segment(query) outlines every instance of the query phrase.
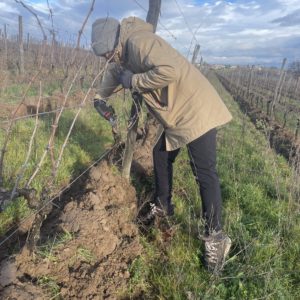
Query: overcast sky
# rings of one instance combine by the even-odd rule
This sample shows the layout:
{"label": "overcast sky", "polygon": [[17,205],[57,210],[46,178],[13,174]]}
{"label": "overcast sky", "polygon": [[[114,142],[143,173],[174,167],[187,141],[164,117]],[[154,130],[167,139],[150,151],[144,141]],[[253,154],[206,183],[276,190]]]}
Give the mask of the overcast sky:
{"label": "overcast sky", "polygon": [[[234,0],[230,1],[198,0],[162,0],[160,23],[156,32],[165,39],[185,56],[192,50],[197,42],[201,45],[201,53],[205,61],[209,63],[280,65],[283,58],[287,57],[289,62],[300,59],[300,0],[266,0],[256,1]],[[54,28],[61,39],[71,39],[75,41],[77,33],[88,11],[91,0],[48,0],[49,5],[53,13]],[[111,16],[120,19],[130,16],[137,16],[145,19],[148,6],[148,0],[96,0],[95,7],[84,32],[83,43],[90,45],[90,31],[92,22],[99,17]],[[12,0],[0,0],[0,26],[7,24],[9,34],[14,34],[17,29],[17,18],[20,13],[24,19],[24,32],[29,32],[33,35],[39,36],[39,31],[36,20],[19,4]],[[51,20],[47,0],[24,0],[27,5],[34,9],[41,19],[44,27],[51,30]]]}

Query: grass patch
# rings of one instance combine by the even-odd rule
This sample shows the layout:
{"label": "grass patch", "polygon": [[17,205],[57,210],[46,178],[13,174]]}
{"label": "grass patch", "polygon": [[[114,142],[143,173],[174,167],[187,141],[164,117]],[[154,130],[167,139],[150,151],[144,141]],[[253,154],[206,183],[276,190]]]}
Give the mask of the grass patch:
{"label": "grass patch", "polygon": [[79,258],[81,260],[90,264],[96,261],[96,258],[91,251],[83,246],[80,246],[77,250],[77,258]]}
{"label": "grass patch", "polygon": [[[111,147],[113,143],[113,138],[109,123],[99,116],[92,106],[88,106],[83,109],[76,122],[64,153],[54,186],[53,194],[69,183],[71,179],[77,176],[89,165],[103,154],[105,150]],[[34,127],[35,120],[31,118],[16,122],[7,149],[4,162],[4,187],[11,190],[24,163],[28,150],[29,141]],[[19,187],[23,187],[34,171],[45,149],[48,145],[49,137],[52,129],[53,115],[47,115],[39,119],[38,129],[33,144],[31,156],[22,179],[19,184]],[[0,213],[0,234],[4,234],[8,227],[14,224],[27,215],[29,211],[24,200],[20,199],[13,202],[4,212]],[[53,153],[56,160],[74,117],[76,110],[64,110],[55,137]],[[47,157],[42,168],[30,186],[39,192],[52,181],[52,164],[49,154]],[[0,145],[4,140],[4,136],[5,132],[0,130]]]}
{"label": "grass patch", "polygon": [[28,208],[27,203],[24,199],[17,199],[19,200],[13,202],[8,205],[4,211],[0,213],[0,236],[2,236],[6,231],[8,227],[18,222],[26,217],[30,213],[30,209]]}
{"label": "grass patch", "polygon": [[[27,83],[22,83],[24,84],[12,84],[2,89],[0,93],[1,99],[1,103],[6,103],[4,102],[9,101],[11,103],[18,103],[26,90],[28,85]],[[27,96],[37,96],[38,94],[38,89],[39,88],[31,86],[33,87],[30,87],[27,93]],[[13,102],[12,99],[15,99]]]}
{"label": "grass patch", "polygon": [[38,247],[37,254],[43,258],[48,260],[51,262],[55,262],[57,261],[57,257],[55,256],[55,252],[69,241],[70,241],[74,238],[73,234],[67,231],[65,231],[65,232],[59,235],[58,237],[56,236],[52,239],[49,240],[45,243]]}
{"label": "grass patch", "polygon": [[56,283],[55,278],[53,278],[48,276],[44,276],[40,278],[39,278],[37,282],[38,285],[45,289],[48,294],[51,298],[49,299],[61,299],[61,297],[59,297],[60,293],[60,286]]}
{"label": "grass patch", "polygon": [[[138,289],[144,288],[143,293],[150,299],[296,299],[300,293],[299,282],[300,253],[299,248],[300,233],[299,206],[295,196],[300,186],[294,183],[292,171],[285,160],[270,149],[263,134],[258,132],[245,115],[241,113],[237,105],[214,76],[210,74],[210,79],[234,116],[234,121],[218,131],[218,171],[220,176],[223,199],[223,213],[224,227],[233,240],[233,246],[222,276],[213,276],[204,269],[200,259],[204,248],[198,237],[205,230],[201,218],[201,203],[197,185],[190,169],[187,150],[182,150],[175,163],[173,197],[176,206],[175,219],[178,229],[174,238],[168,245],[161,243],[160,233],[155,234],[154,242],[144,241],[145,254],[132,267],[132,282]],[[131,284],[130,294],[134,296],[134,288]]]}

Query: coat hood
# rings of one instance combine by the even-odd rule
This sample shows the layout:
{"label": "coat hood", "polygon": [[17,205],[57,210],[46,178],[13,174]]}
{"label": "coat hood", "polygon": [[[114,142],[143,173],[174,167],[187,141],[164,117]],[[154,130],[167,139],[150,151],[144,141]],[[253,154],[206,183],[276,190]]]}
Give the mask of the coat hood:
{"label": "coat hood", "polygon": [[91,37],[93,52],[98,56],[102,56],[107,53],[113,51],[116,47],[118,43],[119,38],[120,26],[119,21],[113,18],[107,18],[102,18],[98,19],[93,23],[92,28],[92,33]]}

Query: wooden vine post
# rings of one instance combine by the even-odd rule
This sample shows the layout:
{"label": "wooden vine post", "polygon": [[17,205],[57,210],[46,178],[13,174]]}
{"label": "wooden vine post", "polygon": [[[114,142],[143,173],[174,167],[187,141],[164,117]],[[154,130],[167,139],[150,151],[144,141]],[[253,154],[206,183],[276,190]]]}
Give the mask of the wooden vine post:
{"label": "wooden vine post", "polygon": [[300,118],[298,118],[297,121],[295,133],[295,140],[299,139],[298,138],[300,127]]}
{"label": "wooden vine post", "polygon": [[8,63],[8,54],[7,39],[7,26],[8,25],[4,24],[4,34],[3,32],[4,36],[4,68],[7,69]]}
{"label": "wooden vine post", "polygon": [[23,20],[22,16],[20,16],[18,17],[19,25],[19,34],[18,38],[19,48],[19,70],[20,74],[24,74],[24,54],[23,37]]}
{"label": "wooden vine post", "polygon": [[254,69],[254,65],[252,65],[252,68],[251,66],[249,77],[247,89],[247,97],[249,97],[251,91],[252,85],[253,75]]}
{"label": "wooden vine post", "polygon": [[295,97],[297,95],[298,89],[300,86],[300,76],[299,76],[296,84],[295,93]]}
{"label": "wooden vine post", "polygon": [[195,47],[192,58],[192,64],[196,64],[196,62],[200,49],[200,45],[198,44],[196,44]]}
{"label": "wooden vine post", "polygon": [[280,72],[280,76],[275,89],[273,100],[272,100],[270,109],[269,113],[272,119],[274,116],[274,112],[275,106],[280,95],[281,86],[283,82],[284,74],[284,68],[287,60],[288,59],[284,58],[282,63]]}
{"label": "wooden vine post", "polygon": [[[130,126],[127,135],[127,140],[126,140],[124,156],[122,166],[122,176],[128,180],[129,180],[130,176],[130,172],[134,151],[136,141],[137,133],[139,118],[139,112],[142,99],[142,96],[137,94],[132,94],[133,102],[131,109]],[[157,25],[161,6],[161,0],[149,0],[149,8],[146,20],[149,23],[153,25],[153,30],[155,33]]]}
{"label": "wooden vine post", "polygon": [[160,12],[161,8],[161,0],[149,0],[149,8],[146,19],[147,22],[153,25],[153,31],[156,32],[157,25]]}

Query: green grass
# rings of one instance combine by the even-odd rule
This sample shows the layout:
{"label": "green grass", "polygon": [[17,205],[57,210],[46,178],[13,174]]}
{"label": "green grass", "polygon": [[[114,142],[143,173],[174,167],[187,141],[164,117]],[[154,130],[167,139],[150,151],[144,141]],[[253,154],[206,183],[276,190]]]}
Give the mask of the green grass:
{"label": "green grass", "polygon": [[[6,103],[7,100],[10,103],[15,103],[19,102],[21,97],[23,96],[24,92],[27,88],[28,84],[22,83],[24,84],[12,84],[2,89],[1,88],[0,97],[0,103]],[[28,91],[27,94],[27,96],[37,96],[38,94],[38,88],[36,87],[31,86]]]}
{"label": "green grass", "polygon": [[56,250],[63,247],[67,242],[72,240],[73,238],[74,240],[74,235],[68,231],[64,231],[66,232],[59,234],[57,237],[56,235],[52,238],[42,244],[43,245],[38,246],[37,252],[36,253],[42,258],[55,263],[58,260],[55,254]]}
{"label": "green grass", "polygon": [[[88,108],[83,111],[75,125],[73,132],[70,137],[70,141],[65,150],[65,154],[62,163],[62,167],[59,172],[58,177],[58,181],[68,180],[70,176],[77,173],[84,165],[104,152],[105,147],[112,143],[109,125],[99,117],[92,108]],[[26,119],[28,120],[18,122],[14,128],[12,133],[12,137],[9,142],[8,149],[5,157],[6,159],[4,173],[6,180],[6,185],[9,186],[13,183],[13,179],[24,161],[28,150],[28,145],[34,125],[35,119]],[[29,163],[24,179],[28,179],[40,157],[47,145],[50,133],[52,129],[52,117],[47,117],[40,120],[37,134],[34,142],[31,161]],[[58,127],[54,145],[54,155],[57,157],[73,119],[76,110],[66,110],[63,114]],[[50,159],[48,158],[37,180],[33,182],[33,187],[39,190],[48,180],[51,175]]]}
{"label": "green grass", "polygon": [[[221,184],[224,205],[223,216],[225,229],[234,241],[230,257],[221,276],[217,277],[210,274],[203,268],[200,258],[204,248],[198,237],[203,231],[203,224],[201,220],[201,203],[196,183],[190,169],[187,151],[183,150],[176,160],[174,176],[174,200],[176,207],[175,221],[178,230],[173,240],[167,244],[162,242],[161,234],[155,229],[151,234],[152,239],[141,238],[145,252],[131,264],[131,277],[127,292],[128,296],[141,295],[147,299],[296,299],[300,293],[300,248],[299,203],[295,200],[299,190],[299,183],[293,177],[292,170],[283,158],[275,155],[269,147],[263,134],[258,132],[245,115],[241,113],[237,105],[213,75],[211,80],[234,116],[234,120],[218,132],[218,168]],[[73,131],[63,159],[55,185],[56,190],[65,185],[82,170],[101,155],[105,149],[113,143],[109,125],[90,107],[84,109]],[[33,130],[34,120],[30,119],[18,122],[14,129],[5,159],[5,188],[11,188],[26,156],[29,139]],[[24,184],[34,169],[47,143],[51,129],[51,117],[45,117],[40,120],[31,158],[20,186]],[[0,215],[0,234],[4,233],[8,227],[22,219],[30,212],[23,198],[10,204]],[[55,141],[55,155],[57,155],[74,115],[74,111],[66,111],[62,117]],[[39,192],[51,178],[51,162],[48,157],[44,167],[32,184]],[[45,248],[41,248],[39,254],[51,261],[56,259],[52,251],[57,245],[62,246],[64,241],[71,237],[66,236],[46,244]],[[57,295],[59,291],[54,278],[40,278],[40,284],[49,287],[52,295]],[[93,254],[83,247],[79,247],[75,258],[93,262]],[[119,116],[128,105],[120,100],[115,106]],[[3,140],[3,132],[0,132],[0,145]]]}
{"label": "green grass", "polygon": [[7,230],[9,226],[22,220],[31,212],[27,205],[27,202],[23,199],[19,199],[16,201],[11,202],[13,203],[8,204],[4,211],[0,213],[0,236],[2,236]]}
{"label": "green grass", "polygon": [[[291,133],[294,134],[297,126],[297,121],[298,115],[296,111],[292,111],[288,113],[286,123],[286,128],[288,128]],[[283,107],[281,107],[274,111],[275,119],[278,123],[282,125],[284,124],[284,116],[285,112]]]}
{"label": "green grass", "polygon": [[91,264],[96,261],[96,258],[92,252],[88,249],[83,246],[80,246],[77,250],[77,258],[81,260],[90,264]]}
{"label": "green grass", "polygon": [[[113,137],[109,123],[102,118],[96,111],[91,104],[83,108],[76,122],[64,152],[57,176],[54,182],[54,186],[51,190],[52,196],[77,176],[93,162],[99,158],[108,149],[114,144]],[[16,122],[9,140],[4,162],[4,188],[11,190],[24,163],[28,150],[29,142],[34,128],[35,118],[29,118]],[[47,145],[52,128],[54,114],[42,116],[39,120],[38,129],[34,140],[30,159],[26,167],[24,176],[18,185],[23,188],[35,169]],[[0,215],[0,236],[4,234],[9,228],[23,219],[29,214],[32,213],[28,208],[25,200],[21,198],[10,203]],[[54,142],[54,157],[57,159],[64,141],[71,125],[77,109],[66,109],[63,113],[58,126]],[[113,96],[109,103],[114,106],[118,117],[119,129],[123,140],[125,140],[127,123],[126,114],[130,109],[131,102],[127,97]],[[40,193],[44,187],[47,187],[52,180],[52,165],[49,153],[39,173],[32,182],[30,187],[35,189]],[[5,134],[5,130],[0,128],[0,148],[2,148]]]}
{"label": "green grass", "polygon": [[[93,108],[90,106],[83,109],[76,123],[67,146],[65,150],[55,183],[53,194],[75,177],[95,160],[99,158],[113,143],[113,138],[111,132],[110,125],[105,120],[101,118]],[[12,189],[27,154],[29,142],[34,126],[34,118],[17,122],[14,128],[10,139],[5,157],[4,166],[4,187],[8,189]],[[36,167],[44,150],[47,146],[51,129],[52,120],[53,116],[48,115],[39,120],[38,130],[33,144],[31,156],[24,175],[18,186],[23,187],[32,174]],[[23,199],[19,199],[8,206],[6,210],[0,214],[0,236],[4,233],[10,225],[25,217],[29,211]],[[76,111],[77,110],[66,110],[63,114],[61,118],[55,139],[54,148],[54,155],[57,158]],[[41,170],[33,181],[31,186],[39,192],[52,180],[52,166],[50,157],[47,154],[47,158]],[[4,130],[0,131],[0,145],[2,145],[4,138]]]}
{"label": "green grass", "polygon": [[234,121],[218,131],[218,168],[221,184],[224,207],[223,211],[224,227],[233,240],[233,247],[223,273],[219,276],[213,276],[205,270],[200,260],[204,248],[197,236],[203,232],[203,224],[200,219],[201,207],[198,189],[190,169],[186,150],[182,151],[175,163],[173,199],[176,205],[175,223],[178,227],[175,237],[169,244],[162,243],[160,233],[154,231],[151,241],[143,239],[145,253],[133,264],[129,295],[134,296],[142,292],[146,299],[298,299],[300,292],[300,244],[299,203],[296,202],[296,195],[299,191],[299,183],[294,183],[291,169],[283,158],[276,155],[269,147],[263,134],[258,132],[245,115],[241,113],[236,104],[212,74],[210,79],[234,116]]}
{"label": "green grass", "polygon": [[54,278],[47,276],[43,276],[37,280],[37,284],[43,288],[44,289],[45,289],[49,296],[49,299],[61,299],[61,297],[59,297],[61,287],[59,286]]}

